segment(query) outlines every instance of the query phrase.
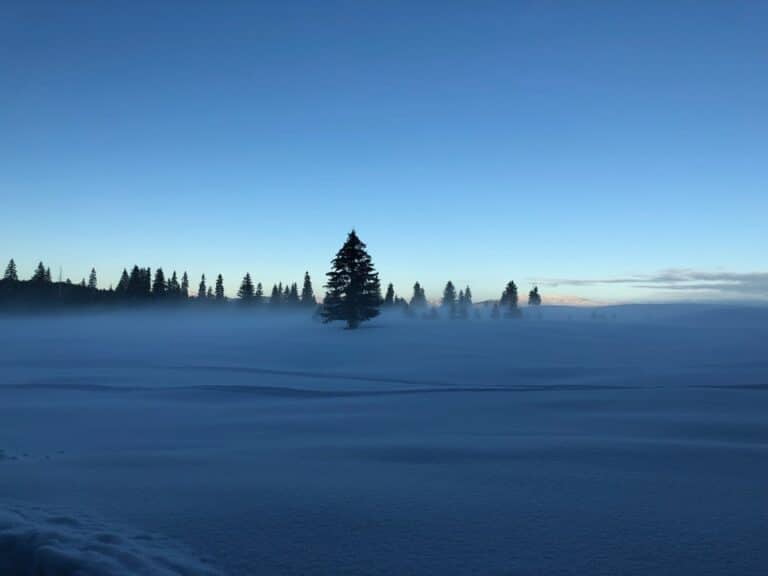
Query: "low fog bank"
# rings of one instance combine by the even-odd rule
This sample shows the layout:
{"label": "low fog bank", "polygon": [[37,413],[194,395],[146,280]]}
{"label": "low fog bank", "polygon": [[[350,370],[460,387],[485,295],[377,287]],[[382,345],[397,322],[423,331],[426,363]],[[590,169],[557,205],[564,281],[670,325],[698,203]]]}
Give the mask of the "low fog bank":
{"label": "low fog bank", "polygon": [[523,308],[522,317],[491,319],[480,312],[479,318],[449,319],[429,313],[414,318],[389,309],[356,331],[345,330],[340,323],[324,324],[304,311],[279,313],[230,311],[213,312],[150,310],[54,316],[5,317],[0,322],[0,386],[157,388],[231,385],[244,386],[278,386],[289,379],[292,386],[329,390],[388,389],[395,387],[553,385],[595,383],[630,385],[674,382],[681,372],[688,376],[683,382],[720,383],[726,370],[743,376],[742,384],[752,384],[763,375],[755,367],[766,368],[762,346],[768,337],[768,308],[689,304],[615,306],[602,308],[548,307]]}

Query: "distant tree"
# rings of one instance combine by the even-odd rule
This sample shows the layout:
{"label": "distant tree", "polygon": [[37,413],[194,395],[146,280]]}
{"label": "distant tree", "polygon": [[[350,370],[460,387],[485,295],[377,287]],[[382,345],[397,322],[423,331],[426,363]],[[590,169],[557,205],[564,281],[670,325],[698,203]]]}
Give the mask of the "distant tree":
{"label": "distant tree", "polygon": [[52,281],[52,279],[50,269],[48,266],[45,270],[44,281],[47,283],[51,283]]}
{"label": "distant tree", "polygon": [[410,302],[410,306],[416,308],[422,308],[427,306],[427,301],[425,291],[421,286],[419,282],[415,282],[413,289],[413,294]]}
{"label": "distant tree", "polygon": [[538,291],[538,287],[534,285],[534,288],[529,292],[528,303],[529,306],[537,306],[541,304],[541,297]]}
{"label": "distant tree", "polygon": [[88,283],[88,288],[92,290],[96,290],[97,288],[97,277],[96,273],[95,268],[92,268],[92,269],[89,276]]}
{"label": "distant tree", "polygon": [[263,283],[259,282],[256,287],[255,293],[254,296],[254,303],[258,305],[258,304],[262,304],[264,299],[264,294],[262,284]]}
{"label": "distant tree", "polygon": [[289,297],[291,305],[300,305],[300,298],[297,283],[293,282],[291,285]]}
{"label": "distant tree", "polygon": [[32,276],[31,281],[35,283],[46,283],[46,270],[41,261],[39,263]]}
{"label": "distant tree", "polygon": [[455,288],[452,282],[448,281],[444,289],[443,294],[442,301],[442,305],[448,312],[450,317],[456,317],[456,302],[457,298]]}
{"label": "distant tree", "polygon": [[472,294],[471,290],[469,286],[467,286],[464,291],[465,301],[465,303],[469,306],[473,305],[472,304]]}
{"label": "distant tree", "polygon": [[508,317],[513,317],[521,315],[518,308],[518,294],[517,287],[514,281],[509,281],[502,294],[500,302],[501,307],[506,309],[505,315]]}
{"label": "distant tree", "polygon": [[249,273],[246,273],[242,281],[239,289],[237,294],[239,299],[244,303],[249,304],[253,303],[254,295],[254,287]]}
{"label": "distant tree", "polygon": [[176,271],[174,270],[171,277],[167,283],[167,292],[169,296],[175,299],[179,298],[181,294],[181,288],[179,284]]}
{"label": "distant tree", "polygon": [[205,274],[202,274],[198,289],[197,298],[201,300],[206,298],[207,292],[205,276]]}
{"label": "distant tree", "polygon": [[214,299],[214,295],[213,288],[208,286],[206,298],[209,300],[213,300]]}
{"label": "distant tree", "polygon": [[10,281],[18,281],[18,277],[17,268],[15,263],[13,259],[11,259],[8,264],[5,271],[4,275],[4,279]]}
{"label": "distant tree", "polygon": [[86,283],[85,278],[82,278],[80,282],[80,286],[83,288],[85,288],[87,286]]}
{"label": "distant tree", "polygon": [[316,301],[310,276],[307,270],[304,276],[303,286],[301,294],[301,304],[308,307],[312,307],[316,306]]}
{"label": "distant tree", "polygon": [[280,306],[282,297],[282,287],[277,285],[273,285],[270,298],[270,304],[272,307],[276,307]]}
{"label": "distant tree", "polygon": [[225,297],[224,290],[223,279],[221,273],[217,277],[215,288],[215,300],[223,301]]}
{"label": "distant tree", "polygon": [[286,284],[283,290],[282,295],[281,302],[284,304],[292,304],[291,292],[290,288],[288,284]]}
{"label": "distant tree", "polygon": [[127,295],[134,299],[143,295],[143,279],[144,271],[140,270],[138,266],[134,265],[130,274],[127,286]]}
{"label": "distant tree", "polygon": [[180,295],[182,299],[188,299],[189,295],[189,279],[186,270],[183,274],[180,287]]}
{"label": "distant tree", "polygon": [[151,268],[147,267],[144,271],[142,275],[142,296],[146,297],[150,296],[151,292],[151,280],[152,276],[151,272]]}
{"label": "distant tree", "polygon": [[167,292],[167,287],[165,277],[162,268],[158,268],[155,273],[154,280],[152,284],[152,293],[153,297],[157,298],[161,298],[165,296]]}
{"label": "distant tree", "polygon": [[394,288],[392,283],[389,283],[384,297],[383,306],[390,307],[394,305],[395,297]]}
{"label": "distant tree", "polygon": [[129,277],[127,272],[125,268],[124,268],[116,289],[116,292],[122,295],[124,295],[127,293],[129,284]]}
{"label": "distant tree", "polygon": [[377,316],[381,299],[379,279],[365,245],[359,238],[353,229],[332,262],[332,270],[327,273],[326,294],[321,314],[324,322],[340,320],[346,322],[349,329],[355,329],[361,323]]}

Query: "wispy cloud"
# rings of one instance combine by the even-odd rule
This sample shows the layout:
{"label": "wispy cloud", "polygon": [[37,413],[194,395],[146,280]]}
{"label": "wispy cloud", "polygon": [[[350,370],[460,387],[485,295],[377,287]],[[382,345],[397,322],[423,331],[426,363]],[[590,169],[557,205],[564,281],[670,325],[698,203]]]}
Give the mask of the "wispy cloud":
{"label": "wispy cloud", "polygon": [[742,273],[720,272],[710,272],[691,269],[667,269],[652,275],[638,275],[610,278],[561,278],[541,279],[540,284],[556,287],[561,286],[578,286],[621,285],[641,289],[662,291],[687,292],[697,295],[768,299],[768,272],[750,272]]}

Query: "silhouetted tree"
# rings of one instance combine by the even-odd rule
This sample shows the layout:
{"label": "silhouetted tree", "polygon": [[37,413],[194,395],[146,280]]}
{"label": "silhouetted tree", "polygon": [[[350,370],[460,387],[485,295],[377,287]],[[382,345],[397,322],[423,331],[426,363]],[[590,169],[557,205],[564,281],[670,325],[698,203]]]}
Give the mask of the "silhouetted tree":
{"label": "silhouetted tree", "polygon": [[206,298],[207,292],[205,276],[205,274],[202,274],[198,289],[197,298],[201,300]]}
{"label": "silhouetted tree", "polygon": [[538,291],[538,287],[536,286],[529,292],[528,303],[529,306],[537,306],[541,304],[541,297]]}
{"label": "silhouetted tree", "polygon": [[185,271],[182,277],[180,289],[180,295],[182,299],[188,299],[189,295],[189,280],[187,272]]}
{"label": "silhouetted tree", "polygon": [[46,283],[46,270],[41,261],[39,263],[32,276],[30,281],[36,283]]}
{"label": "silhouetted tree", "polygon": [[176,299],[180,298],[181,292],[181,288],[178,281],[177,275],[175,269],[167,283],[167,292],[170,297]]}
{"label": "silhouetted tree", "polygon": [[254,296],[254,287],[249,273],[246,273],[242,281],[239,289],[237,294],[240,299],[243,303],[250,304],[252,303]]}
{"label": "silhouetted tree", "polygon": [[355,329],[362,322],[373,318],[379,314],[378,308],[381,300],[379,280],[370,256],[366,250],[366,246],[358,237],[353,229],[344,244],[332,261],[332,269],[327,274],[328,280],[325,286],[327,290],[321,314],[324,322],[340,320],[346,322],[348,328]]}
{"label": "silhouetted tree", "polygon": [[303,286],[301,294],[301,304],[308,307],[312,307],[316,305],[316,301],[310,276],[307,270],[304,276]]}
{"label": "silhouetted tree", "polygon": [[215,300],[223,301],[225,296],[224,292],[223,279],[221,273],[217,277],[215,289]]}
{"label": "silhouetted tree", "polygon": [[291,285],[289,296],[289,302],[293,305],[300,305],[300,298],[298,290],[297,283],[293,282]]}
{"label": "silhouetted tree", "polygon": [[45,270],[44,281],[47,283],[51,283],[52,281],[52,279],[50,269],[48,266]]}
{"label": "silhouetted tree", "polygon": [[473,305],[472,304],[472,294],[471,290],[469,286],[467,286],[464,291],[465,301],[465,303],[469,306]]}
{"label": "silhouetted tree", "polygon": [[157,268],[152,285],[152,293],[153,297],[157,298],[161,298],[166,295],[167,289],[164,273],[162,268]]}
{"label": "silhouetted tree", "polygon": [[213,300],[214,299],[214,295],[213,288],[208,286],[206,298],[209,300]]}
{"label": "silhouetted tree", "polygon": [[88,288],[92,290],[96,290],[97,288],[97,278],[95,268],[92,268],[92,269],[89,276],[88,283]]}
{"label": "silhouetted tree", "polygon": [[442,305],[448,312],[450,317],[456,317],[456,293],[455,288],[452,282],[448,281],[444,289],[443,294],[442,301]]}
{"label": "silhouetted tree", "polygon": [[255,293],[254,296],[254,303],[258,305],[263,303],[264,295],[262,284],[263,283],[259,282],[256,287]]}
{"label": "silhouetted tree", "polygon": [[413,289],[413,294],[410,302],[410,306],[416,308],[421,308],[426,307],[427,301],[425,291],[421,286],[419,282],[415,282]]}
{"label": "silhouetted tree", "polygon": [[500,302],[501,307],[506,309],[505,315],[509,317],[519,316],[520,314],[518,307],[518,294],[517,287],[514,281],[509,281],[502,294]]}
{"label": "silhouetted tree", "polygon": [[127,272],[125,268],[124,268],[116,289],[116,292],[121,295],[126,295],[128,291],[129,281],[129,277]]}
{"label": "silhouetted tree", "polygon": [[18,277],[17,268],[15,263],[13,259],[11,259],[8,264],[5,271],[4,275],[4,279],[10,281],[14,281],[12,282],[18,281]]}
{"label": "silhouetted tree", "polygon": [[394,288],[392,283],[389,283],[384,297],[383,306],[387,307],[391,307],[394,303],[395,297]]}
{"label": "silhouetted tree", "polygon": [[270,306],[275,308],[280,306],[282,295],[282,290],[281,285],[273,285],[270,298]]}

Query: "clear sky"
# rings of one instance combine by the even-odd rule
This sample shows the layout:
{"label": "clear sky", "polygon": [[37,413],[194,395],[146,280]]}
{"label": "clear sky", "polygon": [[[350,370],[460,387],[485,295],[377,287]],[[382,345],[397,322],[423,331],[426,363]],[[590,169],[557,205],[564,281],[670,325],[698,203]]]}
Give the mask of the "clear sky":
{"label": "clear sky", "polygon": [[353,225],[367,244],[383,279],[405,295],[419,279],[434,298],[447,280],[471,285],[477,299],[498,295],[509,278],[526,290],[536,281],[547,295],[619,300],[679,297],[767,297],[768,289],[768,3],[735,1],[441,2],[177,2],[7,1],[0,3],[0,260],[14,257],[25,277],[39,260],[77,281],[95,265],[102,285],[116,282],[122,268],[135,264],[189,272],[193,281],[222,272],[230,296],[246,271],[265,284],[300,280],[306,268],[320,286],[328,263]]}

